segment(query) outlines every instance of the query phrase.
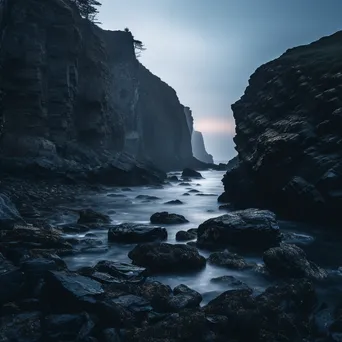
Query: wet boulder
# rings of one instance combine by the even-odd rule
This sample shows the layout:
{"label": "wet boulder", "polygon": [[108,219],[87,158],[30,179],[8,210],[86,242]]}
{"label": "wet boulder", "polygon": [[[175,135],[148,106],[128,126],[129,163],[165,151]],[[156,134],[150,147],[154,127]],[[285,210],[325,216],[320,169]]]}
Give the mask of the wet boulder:
{"label": "wet boulder", "polygon": [[165,228],[153,226],[139,224],[129,223],[125,223],[113,226],[109,229],[108,234],[108,239],[110,242],[129,243],[139,243],[146,242],[161,241],[167,239],[167,232]]}
{"label": "wet boulder", "polygon": [[167,179],[167,181],[172,182],[178,182],[179,180],[177,176],[173,175],[174,176],[169,176]]}
{"label": "wet boulder", "polygon": [[135,197],[137,198],[135,199],[138,199],[148,201],[160,200],[160,198],[155,196],[145,195],[139,195]]}
{"label": "wet boulder", "polygon": [[222,276],[214,278],[213,277],[210,281],[213,283],[223,285],[232,289],[246,289],[250,288],[246,284],[232,276],[228,275],[224,276]]}
{"label": "wet boulder", "polygon": [[217,266],[223,267],[231,269],[235,269],[240,270],[252,268],[257,265],[250,263],[248,263],[243,257],[238,255],[238,254],[227,252],[229,251],[225,251],[223,252],[215,252],[210,255],[207,261],[211,264]]}
{"label": "wet boulder", "polygon": [[185,178],[183,177],[190,178],[203,178],[201,174],[201,173],[198,172],[194,170],[189,168],[185,168],[182,173],[182,177]]}
{"label": "wet boulder", "polygon": [[295,245],[281,244],[281,246],[272,248],[264,252],[263,257],[264,262],[267,268],[271,274],[282,277],[299,278],[324,279],[327,275],[326,271],[321,268],[314,263],[308,260],[306,254],[302,249]]}
{"label": "wet boulder", "polygon": [[157,212],[151,216],[150,220],[152,224],[181,224],[190,222],[184,217],[184,216],[172,213],[164,212]]}
{"label": "wet boulder", "polygon": [[280,230],[274,213],[266,210],[250,209],[236,211],[214,218],[208,220],[201,224],[198,229],[198,239],[197,241],[199,246],[209,248],[233,246],[246,249],[262,250],[279,245],[281,238]]}
{"label": "wet boulder", "polygon": [[103,260],[99,262],[98,262],[94,268],[95,271],[104,273],[109,274],[109,275],[114,277],[127,279],[136,278],[142,277],[146,270],[145,268],[136,266],[131,264],[123,263],[116,262],[107,260]]}
{"label": "wet boulder", "polygon": [[43,300],[45,303],[49,303],[50,307],[58,311],[62,309],[62,312],[73,312],[82,310],[96,304],[97,299],[104,293],[104,289],[100,283],[88,277],[83,276],[76,273],[64,271],[59,272],[57,271],[49,271],[45,278],[45,283]]}
{"label": "wet boulder", "polygon": [[164,272],[172,272],[195,271],[204,268],[206,264],[205,258],[199,254],[197,249],[188,245],[178,244],[173,245],[166,243],[149,243],[136,246],[133,250],[129,252],[128,256],[132,260],[133,264],[144,267],[153,272],[163,273]]}
{"label": "wet boulder", "polygon": [[89,225],[90,224],[108,224],[112,221],[111,220],[109,216],[95,211],[91,209],[85,209],[79,211],[79,218],[77,222],[79,224]]}
{"label": "wet boulder", "polygon": [[177,232],[176,235],[176,240],[179,241],[187,241],[191,240],[196,239],[197,235],[197,229],[190,229],[187,231],[182,231],[182,230]]}
{"label": "wet boulder", "polygon": [[201,294],[194,290],[183,284],[180,285],[174,288],[173,292],[173,296],[170,297],[167,303],[167,310],[173,312],[178,312],[181,310],[188,308],[194,308],[198,307],[202,300],[202,298]]}

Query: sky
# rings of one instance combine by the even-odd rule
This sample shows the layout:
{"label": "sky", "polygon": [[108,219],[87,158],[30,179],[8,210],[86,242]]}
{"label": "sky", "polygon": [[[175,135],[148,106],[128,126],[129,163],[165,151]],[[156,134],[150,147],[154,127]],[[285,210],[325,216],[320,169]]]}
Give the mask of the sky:
{"label": "sky", "polygon": [[142,41],[146,48],[139,59],[147,68],[175,89],[182,104],[192,109],[196,129],[203,132],[207,151],[214,155],[215,161],[227,161],[235,155],[233,140],[235,125],[230,106],[242,96],[247,85],[250,75],[261,65],[279,56],[289,48],[306,44],[342,29],[342,0],[123,0],[102,0],[99,18],[104,29],[115,30],[122,30],[128,26],[135,38]]}

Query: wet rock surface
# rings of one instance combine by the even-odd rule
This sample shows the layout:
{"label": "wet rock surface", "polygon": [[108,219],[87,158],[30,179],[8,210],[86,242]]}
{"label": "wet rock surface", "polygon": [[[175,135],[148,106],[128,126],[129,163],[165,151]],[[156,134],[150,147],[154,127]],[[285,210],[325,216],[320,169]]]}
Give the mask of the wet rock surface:
{"label": "wet rock surface", "polygon": [[213,264],[213,265],[232,269],[240,269],[238,270],[249,269],[254,267],[257,265],[250,263],[246,262],[244,258],[243,257],[236,254],[227,251],[223,252],[216,252],[211,254],[208,259],[208,263]]}
{"label": "wet rock surface", "polygon": [[201,174],[201,173],[198,172],[192,169],[187,168],[183,170],[182,175],[183,178],[203,178]]}
{"label": "wet rock surface", "polygon": [[172,213],[164,212],[160,212],[153,214],[150,219],[151,223],[154,224],[181,224],[189,222],[184,216]]}
{"label": "wet rock surface", "polygon": [[186,245],[179,244],[173,245],[166,243],[150,243],[136,246],[128,255],[136,265],[145,267],[154,272],[190,271],[196,271],[205,267],[206,262],[204,257],[199,254],[196,248]]}
{"label": "wet rock surface", "polygon": [[342,50],[339,44],[342,34],[338,32],[310,44],[290,49],[278,58],[258,68],[252,76],[244,95],[232,107],[236,125],[236,135],[234,139],[238,153],[238,162],[228,171],[223,180],[227,198],[240,208],[257,207],[268,208],[287,217],[316,222],[339,223],[342,191],[342,147],[341,143],[342,135],[340,128],[342,113],[342,91],[340,86],[342,67],[340,60]]}
{"label": "wet rock surface", "polygon": [[112,242],[135,243],[147,242],[160,241],[167,239],[167,232],[165,228],[158,227],[131,223],[124,223],[119,225],[111,227],[108,231],[108,240]]}
{"label": "wet rock surface", "polygon": [[284,277],[299,278],[303,277],[320,280],[327,277],[326,271],[321,268],[314,263],[308,260],[306,254],[302,249],[295,245],[281,244],[281,246],[270,249],[264,252],[263,259],[266,266],[269,271],[274,274]]}
{"label": "wet rock surface", "polygon": [[210,219],[201,224],[198,229],[198,238],[197,242],[199,246],[213,248],[223,246],[233,246],[243,248],[261,250],[278,245],[281,239],[281,235],[275,215],[269,211],[254,209],[249,209],[241,211],[235,211],[222,216]]}

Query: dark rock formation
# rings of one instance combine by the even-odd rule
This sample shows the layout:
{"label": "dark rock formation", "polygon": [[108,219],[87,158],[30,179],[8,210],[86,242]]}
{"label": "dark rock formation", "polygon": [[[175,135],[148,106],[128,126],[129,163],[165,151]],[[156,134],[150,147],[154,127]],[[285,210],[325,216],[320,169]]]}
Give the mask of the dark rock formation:
{"label": "dark rock formation", "polygon": [[263,259],[267,268],[272,274],[283,277],[298,278],[305,277],[313,279],[322,279],[326,277],[327,273],[322,269],[314,263],[308,260],[304,251],[300,248],[295,245],[282,244],[282,245],[278,247],[272,248],[264,252]]}
{"label": "dark rock formation", "polygon": [[337,32],[331,36],[323,38],[311,44],[291,49],[277,59],[259,67],[249,80],[249,85],[241,99],[232,105],[236,126],[236,135],[234,139],[238,153],[239,164],[227,172],[223,181],[228,198],[241,207],[249,207],[253,206],[270,208],[284,215],[307,220],[339,221],[342,204],[342,90],[341,86],[342,72],[341,56],[342,50],[340,44],[342,32]]}
{"label": "dark rock formation", "polygon": [[0,54],[0,89],[2,100],[0,111],[1,131],[1,172],[23,174],[36,176],[74,178],[119,184],[141,184],[153,180],[161,180],[165,175],[157,172],[147,160],[162,169],[183,168],[193,162],[190,133],[188,129],[183,107],[180,103],[175,91],[139,63],[135,56],[132,33],[117,31],[105,31],[81,18],[76,8],[71,1],[63,0],[44,1],[34,0],[8,0],[1,3],[2,20],[0,29],[2,34]]}
{"label": "dark rock formation", "polygon": [[182,173],[182,177],[185,178],[203,178],[201,174],[198,172],[194,170],[189,168],[185,168]]}
{"label": "dark rock formation", "polygon": [[165,212],[160,212],[153,214],[150,219],[151,223],[156,224],[181,224],[189,222],[184,216],[176,214]]}
{"label": "dark rock formation", "polygon": [[197,230],[195,229],[190,229],[187,231],[182,231],[182,230],[177,232],[176,235],[176,241],[187,241],[191,240],[196,239],[197,235]]}
{"label": "dark rock formation", "polygon": [[192,149],[194,157],[201,161],[205,163],[214,164],[213,156],[207,152],[205,147],[204,140],[202,133],[197,131],[193,131],[192,136]]}
{"label": "dark rock formation", "polygon": [[103,224],[107,224],[111,222],[111,220],[109,216],[95,211],[91,209],[83,209],[85,210],[80,210],[79,214],[79,218],[77,222],[77,223],[83,225]]}
{"label": "dark rock formation", "polygon": [[151,226],[131,223],[124,223],[119,225],[111,227],[108,232],[108,240],[112,242],[135,243],[150,242],[157,241],[161,241],[167,239],[167,232],[165,228]]}
{"label": "dark rock formation", "polygon": [[245,269],[252,268],[257,265],[246,262],[244,258],[236,254],[225,251],[226,252],[216,252],[211,254],[208,259],[208,263],[218,266],[224,267],[230,269],[236,269],[241,270]]}
{"label": "dark rock formation", "polygon": [[206,264],[205,258],[199,254],[196,248],[181,244],[172,245],[167,243],[150,243],[148,244],[142,244],[135,247],[128,255],[132,260],[135,265],[146,267],[149,270],[155,272],[171,272],[194,271],[204,268]]}
{"label": "dark rock formation", "polygon": [[232,246],[249,249],[261,250],[278,245],[281,239],[281,234],[274,214],[270,211],[254,209],[247,209],[247,210],[231,212],[225,215],[210,219],[201,224],[198,229],[198,238],[197,242],[199,246],[210,248]]}
{"label": "dark rock formation", "polygon": [[173,200],[166,202],[163,204],[172,205],[180,205],[184,204],[182,201],[178,200]]}
{"label": "dark rock formation", "polygon": [[213,157],[212,155],[208,154],[206,150],[202,133],[198,131],[195,131],[193,125],[194,120],[193,118],[191,109],[188,107],[184,107],[184,110],[188,127],[191,136],[192,152],[194,157],[198,160],[204,163],[210,164],[214,164]]}

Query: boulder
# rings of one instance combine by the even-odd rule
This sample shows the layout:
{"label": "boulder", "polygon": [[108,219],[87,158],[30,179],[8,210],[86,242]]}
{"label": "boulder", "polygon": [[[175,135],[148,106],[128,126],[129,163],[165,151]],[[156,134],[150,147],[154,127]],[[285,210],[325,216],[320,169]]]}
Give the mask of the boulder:
{"label": "boulder", "polygon": [[324,279],[327,275],[326,271],[321,268],[314,263],[308,260],[306,255],[304,251],[300,248],[295,245],[281,244],[281,246],[272,248],[264,252],[263,257],[264,262],[266,266],[270,273],[280,277],[299,278]]}
{"label": "boulder", "polygon": [[246,289],[250,288],[246,284],[232,276],[228,275],[224,276],[222,276],[214,278],[213,277],[210,281],[213,283],[223,285],[226,287],[234,289]]}
{"label": "boulder", "polygon": [[184,177],[189,178],[203,178],[201,174],[198,172],[194,170],[189,168],[185,168],[182,173],[182,174],[183,179]]}
{"label": "boulder", "polygon": [[95,271],[104,273],[109,274],[109,275],[114,277],[127,279],[138,278],[142,276],[146,272],[145,268],[140,267],[130,264],[116,262],[107,260],[102,260],[104,261],[100,261],[95,265],[94,269]]}
{"label": "boulder", "polygon": [[157,212],[151,216],[150,220],[152,224],[181,224],[190,222],[184,217],[184,216],[172,213],[164,212]]}
{"label": "boulder", "polygon": [[108,224],[112,221],[111,220],[109,216],[101,213],[99,213],[91,209],[85,209],[79,211],[79,218],[77,222],[79,224],[84,224],[86,225],[91,224]]}
{"label": "boulder", "polygon": [[147,244],[139,245],[129,252],[128,256],[132,260],[133,264],[144,267],[151,271],[160,273],[165,272],[197,271],[205,267],[206,263],[205,258],[199,254],[196,248],[181,244],[172,245],[167,243],[149,243]]}
{"label": "boulder", "polygon": [[137,243],[146,242],[161,241],[167,239],[167,232],[165,228],[153,226],[139,224],[129,223],[124,223],[119,225],[113,226],[108,230],[108,241],[112,242],[127,243]]}
{"label": "boulder", "polygon": [[209,248],[223,246],[232,246],[249,249],[262,250],[278,245],[281,239],[281,235],[277,221],[274,213],[265,210],[251,209],[231,212],[225,215],[210,219],[201,224],[198,229],[198,246]]}
{"label": "boulder", "polygon": [[228,252],[229,251],[226,251],[222,252],[218,252],[212,253],[209,257],[207,261],[211,264],[217,266],[233,269],[241,270],[245,269],[249,269],[254,267],[257,265],[246,262],[244,258],[236,254]]}
{"label": "boulder", "polygon": [[177,176],[173,175],[174,176],[169,176],[167,179],[167,181],[172,182],[178,182],[179,180]]}
{"label": "boulder", "polygon": [[189,288],[188,286],[182,284],[174,288],[173,292],[173,296],[170,297],[167,303],[167,311],[175,312],[179,312],[181,310],[188,308],[193,308],[198,307],[201,301],[202,301],[202,297],[201,294],[196,291]]}
{"label": "boulder", "polygon": [[191,240],[196,239],[197,235],[197,230],[195,231],[192,230],[184,231],[181,230],[176,233],[176,241],[187,241]]}

